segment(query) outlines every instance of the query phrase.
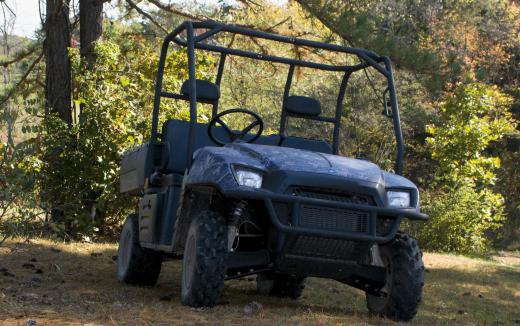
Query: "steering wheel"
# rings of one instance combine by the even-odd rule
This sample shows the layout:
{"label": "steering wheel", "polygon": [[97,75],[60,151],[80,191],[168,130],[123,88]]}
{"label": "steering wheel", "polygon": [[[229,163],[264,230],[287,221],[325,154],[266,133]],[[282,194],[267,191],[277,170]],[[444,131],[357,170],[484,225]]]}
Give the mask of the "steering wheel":
{"label": "steering wheel", "polygon": [[[209,123],[208,128],[208,135],[212,141],[221,146],[225,145],[226,143],[216,138],[214,134],[214,128],[217,124],[217,123],[221,125],[228,135],[229,139],[233,142],[237,140],[242,140],[248,143],[254,142],[255,140],[259,138],[262,133],[264,126],[263,120],[255,113],[251,111],[246,109],[237,108],[235,109],[225,110],[213,117]],[[234,114],[236,113],[241,113],[246,114],[253,117],[254,121],[240,131],[235,131],[230,128],[222,119],[223,116],[230,114]],[[259,126],[258,130],[253,137],[245,141],[244,138],[255,126]]]}

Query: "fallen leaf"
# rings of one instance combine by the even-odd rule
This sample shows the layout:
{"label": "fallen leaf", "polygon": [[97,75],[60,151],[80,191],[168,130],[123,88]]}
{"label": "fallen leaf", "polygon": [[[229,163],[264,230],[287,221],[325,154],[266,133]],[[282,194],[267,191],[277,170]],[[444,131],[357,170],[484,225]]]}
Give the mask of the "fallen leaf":
{"label": "fallen leaf", "polygon": [[262,310],[263,310],[263,306],[261,303],[254,301],[251,302],[244,306],[243,312],[248,315],[255,314]]}

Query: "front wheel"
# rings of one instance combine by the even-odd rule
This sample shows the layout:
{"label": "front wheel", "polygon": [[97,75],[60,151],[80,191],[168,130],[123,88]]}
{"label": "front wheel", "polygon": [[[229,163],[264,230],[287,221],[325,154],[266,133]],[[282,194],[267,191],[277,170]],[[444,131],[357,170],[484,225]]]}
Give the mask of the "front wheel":
{"label": "front wheel", "polygon": [[216,305],[220,297],[223,290],[226,268],[226,261],[228,250],[227,243],[226,220],[219,214],[212,211],[203,211],[192,220],[188,233],[185,246],[182,270],[182,285],[181,298],[183,304],[194,307],[210,307]]}
{"label": "front wheel", "polygon": [[422,298],[422,289],[424,282],[424,267],[422,259],[422,253],[416,240],[405,234],[397,234],[395,238],[389,243],[379,247],[381,259],[387,271],[386,284],[381,291],[387,293],[382,296],[375,296],[370,294],[366,294],[367,304],[368,309],[372,313],[398,321],[409,321],[415,316]]}

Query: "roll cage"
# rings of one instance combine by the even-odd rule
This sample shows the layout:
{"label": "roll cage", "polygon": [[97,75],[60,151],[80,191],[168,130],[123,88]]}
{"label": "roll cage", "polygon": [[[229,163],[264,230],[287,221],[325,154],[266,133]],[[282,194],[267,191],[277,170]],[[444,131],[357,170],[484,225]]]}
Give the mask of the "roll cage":
{"label": "roll cage", "polygon": [[[392,117],[397,149],[395,168],[395,172],[401,175],[403,166],[404,148],[398,106],[390,58],[386,56],[380,56],[373,52],[368,50],[325,43],[280,35],[250,29],[235,25],[227,25],[212,21],[203,21],[199,22],[185,21],[172,32],[165,37],[162,45],[155,89],[152,119],[151,141],[156,143],[158,136],[159,110],[162,97],[189,101],[190,116],[187,151],[187,167],[191,166],[195,133],[194,131],[197,120],[197,101],[195,55],[195,49],[205,50],[220,53],[218,69],[215,84],[220,86],[227,56],[236,56],[277,63],[285,64],[289,66],[283,97],[283,103],[288,98],[296,65],[297,66],[344,73],[337,99],[334,117],[311,116],[305,118],[334,124],[332,147],[333,154],[337,155],[339,148],[339,138],[344,96],[351,73],[370,67],[374,68],[387,79],[388,87],[384,92],[385,111]],[[362,63],[354,65],[334,65],[305,60],[264,54],[238,49],[229,48],[216,44],[204,43],[211,37],[224,32],[275,41],[288,44],[351,54],[357,56]],[[190,96],[163,91],[162,85],[166,59],[170,43],[174,43],[187,49],[189,82]],[[283,134],[285,130],[287,116],[291,114],[282,109],[278,133]],[[213,101],[212,118],[218,113],[219,100]],[[389,114],[386,101],[386,94],[389,94],[391,110]],[[205,31],[196,36],[195,30],[204,29]],[[186,32],[186,38],[179,37],[182,32]]]}

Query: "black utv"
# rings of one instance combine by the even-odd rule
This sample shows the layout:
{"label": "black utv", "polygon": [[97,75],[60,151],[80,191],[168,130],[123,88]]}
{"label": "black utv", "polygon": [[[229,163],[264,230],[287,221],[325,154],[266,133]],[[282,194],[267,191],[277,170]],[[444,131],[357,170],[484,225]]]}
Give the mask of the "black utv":
{"label": "black utv", "polygon": [[[259,291],[275,296],[297,298],[301,295],[306,277],[330,278],[365,291],[369,312],[397,320],[409,320],[415,317],[422,295],[424,269],[421,252],[415,239],[399,231],[402,219],[427,220],[428,216],[420,213],[417,187],[401,175],[404,151],[398,107],[390,59],[366,50],[277,35],[211,21],[199,22],[186,21],[165,38],[161,51],[156,83],[151,138],[148,142],[124,155],[120,172],[121,192],[139,197],[138,209],[126,219],[120,236],[117,275],[119,280],[130,284],[151,286],[156,283],[164,259],[182,258],[182,303],[191,306],[212,306],[218,303],[226,280],[256,274]],[[364,69],[373,69],[388,82],[384,94],[385,114],[392,119],[397,147],[395,174],[383,171],[370,161],[339,156],[340,131],[345,91],[350,75]],[[238,108],[219,111],[220,85],[226,57],[235,56],[287,65],[288,70],[277,135],[262,135],[265,124],[260,115],[248,109]],[[216,37],[220,33],[236,34],[288,44],[292,46],[333,51],[358,57],[359,63],[347,66],[264,54],[221,46]],[[296,66],[343,73],[334,116],[323,116],[319,100],[291,93],[291,84]],[[186,49],[189,76],[177,92],[163,91],[163,76],[167,54],[172,43]],[[287,135],[286,126],[289,118],[309,119],[333,124],[332,141],[301,138]],[[189,121],[167,119],[159,132],[159,110],[162,97],[189,102]],[[196,51],[211,51],[220,55],[215,82],[196,79]],[[197,123],[197,103],[212,104],[212,118],[208,124]],[[225,123],[226,118],[251,121],[243,130],[235,130]]]}

